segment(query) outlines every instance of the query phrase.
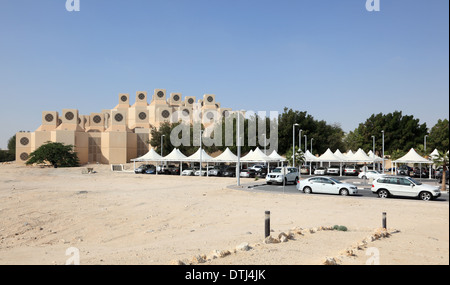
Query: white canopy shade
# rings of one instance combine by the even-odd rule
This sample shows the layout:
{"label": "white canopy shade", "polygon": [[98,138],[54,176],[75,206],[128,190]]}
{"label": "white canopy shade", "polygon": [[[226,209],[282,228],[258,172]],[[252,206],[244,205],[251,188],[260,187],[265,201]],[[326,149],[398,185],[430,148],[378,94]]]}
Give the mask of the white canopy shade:
{"label": "white canopy shade", "polygon": [[280,161],[280,159],[276,159],[266,155],[257,147],[255,150],[250,152],[245,156],[241,158],[241,161],[246,162],[263,162]]}
{"label": "white canopy shade", "polygon": [[320,160],[315,156],[308,150],[304,153],[305,161],[310,162],[317,162]]}
{"label": "white canopy shade", "polygon": [[372,151],[371,149],[368,153],[368,155],[374,162],[378,162],[382,161],[382,158],[376,155],[372,152]]}
{"label": "white canopy shade", "polygon": [[360,147],[354,154],[346,159],[346,161],[350,162],[363,163],[367,163],[375,161],[367,155]]}
{"label": "white canopy shade", "polygon": [[435,150],[429,155],[431,160],[436,159],[439,157],[439,153],[437,149],[433,149]]}
{"label": "white canopy shade", "polygon": [[131,161],[141,161],[139,162],[146,161],[158,161],[162,160],[162,157],[157,153],[156,152],[152,147],[149,151],[149,152],[142,156],[134,159],[131,159]]}
{"label": "white canopy shade", "polygon": [[226,148],[226,149],[223,153],[216,157],[211,160],[214,162],[237,162],[238,159],[237,156],[232,153],[229,149],[230,148]]}
{"label": "white canopy shade", "polygon": [[268,156],[271,158],[277,161],[284,161],[287,159],[283,157],[278,154],[276,150],[275,150]]}
{"label": "white canopy shade", "polygon": [[409,152],[404,156],[394,161],[394,163],[434,163],[421,156],[412,148],[411,148]]}
{"label": "white canopy shade", "polygon": [[167,161],[186,161],[186,159],[187,157],[178,150],[180,149],[174,148],[171,153],[164,157],[162,160]]}
{"label": "white canopy shade", "polygon": [[202,162],[209,162],[213,161],[213,158],[205,152],[205,150],[199,148],[194,154],[186,158],[184,161],[200,161],[200,149],[202,154],[201,156]]}
{"label": "white canopy shade", "polygon": [[318,161],[329,162],[342,162],[343,160],[335,155],[334,154],[328,147],[327,151],[318,158],[320,160]]}
{"label": "white canopy shade", "polygon": [[341,152],[338,148],[334,153],[335,156],[341,159],[343,160],[341,161],[345,161],[347,159],[345,155],[342,153]]}
{"label": "white canopy shade", "polygon": [[348,152],[344,154],[347,158],[351,157],[353,154],[352,150],[348,150],[350,151],[346,151]]}

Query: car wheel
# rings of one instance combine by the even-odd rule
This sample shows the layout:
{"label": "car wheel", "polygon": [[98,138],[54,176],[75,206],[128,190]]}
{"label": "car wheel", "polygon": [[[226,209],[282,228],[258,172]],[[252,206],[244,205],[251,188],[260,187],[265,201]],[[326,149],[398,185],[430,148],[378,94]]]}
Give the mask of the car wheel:
{"label": "car wheel", "polygon": [[307,186],[307,187],[304,188],[303,191],[305,194],[311,194],[312,193],[312,189],[311,188]]}
{"label": "car wheel", "polygon": [[366,179],[368,178],[364,175],[360,178],[365,179]]}
{"label": "car wheel", "polygon": [[429,192],[421,192],[419,195],[420,199],[424,201],[427,201],[432,200],[433,197],[431,193]]}
{"label": "car wheel", "polygon": [[297,183],[299,179],[297,176],[294,181],[294,185],[297,185]]}
{"label": "car wheel", "polygon": [[272,185],[272,182],[267,182],[267,185]]}
{"label": "car wheel", "polygon": [[384,190],[379,190],[378,193],[378,197],[381,198],[387,198],[389,197],[389,193],[388,191],[383,189]]}
{"label": "car wheel", "polygon": [[349,195],[349,191],[346,189],[341,189],[340,191],[340,195],[344,196],[348,196]]}

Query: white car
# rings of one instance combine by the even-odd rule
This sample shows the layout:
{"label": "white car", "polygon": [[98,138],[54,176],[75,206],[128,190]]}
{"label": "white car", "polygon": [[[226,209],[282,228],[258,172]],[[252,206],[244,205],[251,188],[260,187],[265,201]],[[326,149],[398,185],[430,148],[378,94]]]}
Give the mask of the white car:
{"label": "white car", "polygon": [[325,175],[327,170],[327,169],[323,167],[319,167],[314,170],[314,175]]}
{"label": "white car", "polygon": [[377,195],[381,198],[387,198],[391,196],[417,197],[425,201],[435,199],[441,196],[441,192],[439,187],[421,183],[417,181],[410,177],[404,176],[390,176],[386,175],[379,178],[374,181],[371,189],[372,193]]}
{"label": "white car", "polygon": [[[339,175],[340,173],[340,167],[338,166],[331,166],[327,168],[326,173],[328,175]],[[324,172],[323,176],[325,174]]]}
{"label": "white car", "polygon": [[[202,169],[202,174],[201,176],[207,176],[207,171],[206,169]],[[196,176],[200,176],[200,170],[199,169],[195,171],[194,175]]]}
{"label": "white car", "polygon": [[256,172],[260,172],[262,168],[263,170],[264,166],[265,165],[255,165],[251,167],[248,168],[251,169],[252,169]]}
{"label": "white car", "polygon": [[383,174],[377,171],[370,170],[366,172],[361,172],[358,174],[358,178],[363,179],[376,179],[382,176],[383,176]]}
{"label": "white car", "polygon": [[300,177],[298,169],[293,167],[278,167],[273,170],[273,171],[266,175],[266,183],[269,185],[273,183],[278,183],[283,184],[283,180],[286,185],[289,182],[293,182],[293,184],[296,184]]}
{"label": "white car", "polygon": [[306,179],[300,181],[297,185],[297,190],[302,191],[306,194],[317,193],[338,194],[344,196],[357,194],[358,192],[357,187],[352,184],[342,182],[332,177],[324,176],[320,176],[316,177],[313,177]]}
{"label": "white car", "polygon": [[189,169],[184,169],[182,172],[182,176],[194,176],[195,171],[199,170],[197,169],[199,168],[187,168]]}

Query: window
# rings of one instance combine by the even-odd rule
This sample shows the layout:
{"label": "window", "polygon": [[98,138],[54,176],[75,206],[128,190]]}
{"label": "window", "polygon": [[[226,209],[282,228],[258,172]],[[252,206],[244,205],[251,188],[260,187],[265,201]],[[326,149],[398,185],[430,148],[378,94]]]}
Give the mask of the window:
{"label": "window", "polygon": [[407,186],[411,185],[411,183],[408,179],[402,178],[400,178],[399,181],[400,183],[398,184]]}

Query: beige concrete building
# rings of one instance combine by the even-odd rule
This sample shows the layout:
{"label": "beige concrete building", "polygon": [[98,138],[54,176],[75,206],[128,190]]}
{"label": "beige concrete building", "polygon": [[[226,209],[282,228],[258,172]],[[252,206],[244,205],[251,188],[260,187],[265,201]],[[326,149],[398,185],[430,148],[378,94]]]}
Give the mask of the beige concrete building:
{"label": "beige concrete building", "polygon": [[38,129],[31,133],[20,132],[16,134],[16,163],[25,163],[31,153],[43,144],[48,141],[74,145],[81,164],[91,163],[114,164],[128,163],[132,159],[145,154],[149,149],[150,132],[152,128],[158,128],[162,122],[177,122],[182,119],[186,122],[192,123],[197,120],[216,118],[228,115],[231,109],[221,107],[213,94],[206,94],[196,102],[196,97],[187,96],[182,100],[182,93],[171,93],[168,97],[165,89],[156,89],[149,103],[147,91],[137,91],[134,104],[130,105],[130,95],[124,93],[118,95],[118,104],[112,109],[105,109],[100,112],[87,115],[80,115],[77,109],[63,109],[61,114],[55,111],[42,111],[42,124]]}

